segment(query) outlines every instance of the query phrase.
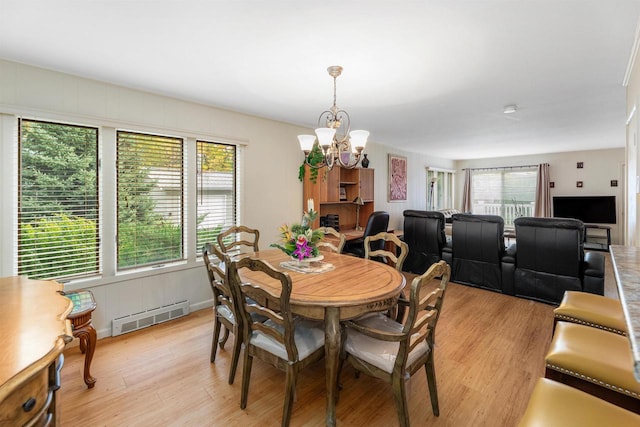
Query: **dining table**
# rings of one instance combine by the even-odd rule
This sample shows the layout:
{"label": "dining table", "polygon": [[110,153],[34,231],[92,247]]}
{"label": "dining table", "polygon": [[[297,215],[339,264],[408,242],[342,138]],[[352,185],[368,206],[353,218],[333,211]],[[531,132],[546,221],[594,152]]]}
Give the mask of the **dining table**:
{"label": "dining table", "polygon": [[[290,269],[285,266],[293,260],[278,248],[243,254],[266,261],[276,269],[288,272],[292,281],[292,291],[290,297],[290,304],[293,314],[311,319],[324,321],[325,341],[326,389],[326,426],[336,426],[336,405],[338,390],[338,370],[342,339],[340,322],[358,317],[366,313],[387,310],[395,305],[406,283],[405,277],[394,268],[383,263],[346,255],[329,252],[323,253],[323,258],[318,265],[324,268],[323,272],[306,272]],[[280,286],[249,270],[240,271],[241,278],[269,290],[279,292]]]}

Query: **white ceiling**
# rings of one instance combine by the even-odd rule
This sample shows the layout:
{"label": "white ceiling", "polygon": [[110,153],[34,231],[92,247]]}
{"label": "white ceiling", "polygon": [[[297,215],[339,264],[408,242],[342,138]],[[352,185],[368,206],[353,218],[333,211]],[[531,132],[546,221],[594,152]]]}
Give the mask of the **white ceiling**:
{"label": "white ceiling", "polygon": [[[623,83],[640,11],[640,0],[556,0],[290,1],[102,0],[60,1],[0,0],[0,58],[6,59],[309,127],[316,127],[318,114],[332,105],[332,80],[325,70],[330,65],[343,65],[344,72],[337,82],[337,105],[350,113],[353,127],[371,130],[371,141],[446,158],[464,159],[618,147],[624,147],[626,104]],[[519,111],[506,117],[502,112],[504,105],[516,103]]]}

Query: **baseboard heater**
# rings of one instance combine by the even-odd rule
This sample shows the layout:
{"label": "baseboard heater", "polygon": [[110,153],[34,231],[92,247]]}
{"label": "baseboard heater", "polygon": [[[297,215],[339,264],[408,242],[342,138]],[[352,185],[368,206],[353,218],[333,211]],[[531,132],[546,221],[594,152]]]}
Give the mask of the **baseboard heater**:
{"label": "baseboard heater", "polygon": [[116,318],[112,322],[112,336],[116,336],[174,319],[189,314],[189,301],[185,300],[160,307]]}

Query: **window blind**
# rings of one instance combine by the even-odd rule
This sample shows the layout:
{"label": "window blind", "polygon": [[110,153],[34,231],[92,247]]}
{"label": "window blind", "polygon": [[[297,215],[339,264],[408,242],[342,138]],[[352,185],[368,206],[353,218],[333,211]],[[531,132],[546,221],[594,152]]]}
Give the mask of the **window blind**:
{"label": "window blind", "polygon": [[196,253],[201,256],[203,246],[207,243],[215,243],[218,233],[236,224],[237,218],[237,182],[236,178],[237,164],[237,147],[233,145],[203,141],[197,141],[197,226]]}
{"label": "window blind", "polygon": [[122,131],[117,131],[117,264],[119,270],[143,266],[160,264],[184,259],[183,242],[184,212],[184,184],[183,139],[179,138]]}
{"label": "window blind", "polygon": [[472,182],[472,211],[476,214],[489,214],[502,216],[506,224],[511,225],[516,218],[522,216],[533,216],[537,173],[537,169],[501,169],[496,168],[489,170],[479,170],[473,171]]}
{"label": "window blind", "polygon": [[19,178],[18,201],[18,274],[35,279],[62,279],[95,275],[101,272],[98,201],[98,129],[89,127],[22,119],[19,122]]}

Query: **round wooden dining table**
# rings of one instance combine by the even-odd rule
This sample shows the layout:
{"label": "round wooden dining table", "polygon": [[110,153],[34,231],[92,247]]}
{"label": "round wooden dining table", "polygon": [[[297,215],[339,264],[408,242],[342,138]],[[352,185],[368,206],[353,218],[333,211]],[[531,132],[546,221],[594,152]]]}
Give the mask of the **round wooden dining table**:
{"label": "round wooden dining table", "polygon": [[[304,273],[281,267],[279,263],[292,260],[278,249],[273,249],[256,252],[248,255],[267,261],[276,269],[287,272],[292,280],[292,292],[290,298],[291,309],[294,314],[308,318],[325,321],[325,352],[327,399],[326,408],[326,426],[336,426],[336,408],[339,360],[341,340],[340,321],[351,319],[368,312],[385,310],[395,305],[405,284],[405,277],[394,268],[383,263],[335,253],[323,253],[324,262],[332,264],[335,269],[320,273]],[[269,282],[264,280],[264,276],[260,276],[260,282],[252,281],[252,271],[240,271],[241,277],[267,289],[271,286]],[[279,286],[274,286],[274,290],[280,290]]]}

